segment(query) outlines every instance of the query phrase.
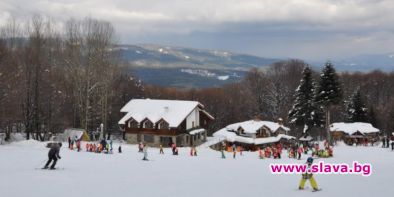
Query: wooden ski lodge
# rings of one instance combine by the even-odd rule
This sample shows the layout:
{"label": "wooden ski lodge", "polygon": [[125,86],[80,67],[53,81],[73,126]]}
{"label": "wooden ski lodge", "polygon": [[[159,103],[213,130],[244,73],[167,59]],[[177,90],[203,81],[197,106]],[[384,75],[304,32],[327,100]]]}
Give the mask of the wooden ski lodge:
{"label": "wooden ski lodge", "polygon": [[198,145],[206,141],[207,137],[207,133],[206,129],[208,125],[215,118],[207,112],[202,104],[196,101],[168,100],[142,99],[131,99],[120,111],[125,114],[121,120],[118,123],[125,134],[128,143],[136,144],[141,142],[146,143],[152,146],[157,146],[159,145],[168,146],[174,142],[177,146],[189,146]]}

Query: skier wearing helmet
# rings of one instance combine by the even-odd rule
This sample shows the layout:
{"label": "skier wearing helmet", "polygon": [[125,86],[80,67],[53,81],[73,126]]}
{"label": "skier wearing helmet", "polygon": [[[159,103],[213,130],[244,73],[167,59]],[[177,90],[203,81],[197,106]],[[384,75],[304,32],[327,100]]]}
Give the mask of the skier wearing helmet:
{"label": "skier wearing helmet", "polygon": [[313,162],[313,158],[311,157],[310,156],[307,160],[306,164],[308,165],[307,171],[303,174],[302,173],[302,178],[299,185],[299,190],[303,190],[304,188],[305,183],[309,178],[309,181],[313,189],[313,191],[319,191],[319,189],[311,171],[311,167]]}

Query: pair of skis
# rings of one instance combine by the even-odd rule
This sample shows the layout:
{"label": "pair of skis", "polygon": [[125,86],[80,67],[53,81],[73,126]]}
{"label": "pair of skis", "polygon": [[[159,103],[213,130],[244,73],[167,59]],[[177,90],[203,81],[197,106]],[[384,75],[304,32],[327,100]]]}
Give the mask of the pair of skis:
{"label": "pair of skis", "polygon": [[[310,188],[307,186],[306,185],[305,189],[299,189],[299,188],[295,190],[300,191],[307,190]],[[322,188],[318,188],[317,190],[313,189],[312,188],[311,192],[317,192],[322,190]]]}
{"label": "pair of skis", "polygon": [[35,168],[35,170],[65,170],[65,168],[52,168],[54,169],[48,168]]}

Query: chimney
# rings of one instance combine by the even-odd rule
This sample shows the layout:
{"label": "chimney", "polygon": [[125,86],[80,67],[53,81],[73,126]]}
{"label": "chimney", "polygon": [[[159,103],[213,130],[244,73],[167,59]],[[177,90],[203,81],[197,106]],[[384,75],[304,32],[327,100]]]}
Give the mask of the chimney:
{"label": "chimney", "polygon": [[283,126],[283,119],[282,118],[278,118],[278,124],[282,126]]}
{"label": "chimney", "polygon": [[167,106],[165,106],[164,109],[165,112],[168,112],[169,111],[169,107]]}
{"label": "chimney", "polygon": [[261,121],[261,116],[258,114],[256,114],[253,119],[255,121]]}

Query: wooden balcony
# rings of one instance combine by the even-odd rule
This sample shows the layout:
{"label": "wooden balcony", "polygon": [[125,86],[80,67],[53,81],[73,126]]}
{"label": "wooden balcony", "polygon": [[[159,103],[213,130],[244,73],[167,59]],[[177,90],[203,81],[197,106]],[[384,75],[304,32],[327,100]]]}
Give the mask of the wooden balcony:
{"label": "wooden balcony", "polygon": [[125,128],[125,132],[127,133],[134,134],[145,134],[154,135],[171,136],[176,136],[185,132],[182,132],[177,129],[169,128],[171,129],[166,129],[142,128]]}

